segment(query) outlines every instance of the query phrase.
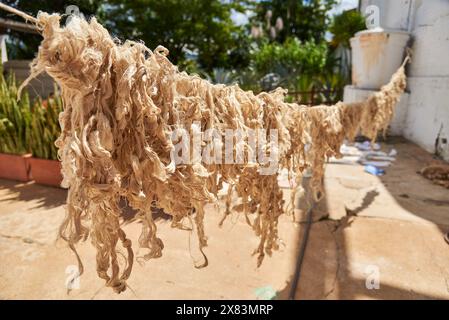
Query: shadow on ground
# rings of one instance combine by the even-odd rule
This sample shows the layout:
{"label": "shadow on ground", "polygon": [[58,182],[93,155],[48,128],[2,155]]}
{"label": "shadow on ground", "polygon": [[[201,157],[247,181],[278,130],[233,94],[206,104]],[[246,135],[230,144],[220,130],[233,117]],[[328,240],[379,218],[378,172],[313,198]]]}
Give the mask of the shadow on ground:
{"label": "shadow on ground", "polygon": [[16,201],[25,201],[27,202],[32,201],[35,203],[31,208],[35,209],[40,208],[48,209],[60,206],[66,202],[67,190],[61,188],[43,187],[33,182],[25,183],[10,180],[0,179],[0,192],[4,192],[5,196],[1,202],[8,203]]}
{"label": "shadow on ground", "polygon": [[[345,214],[339,216],[334,213],[339,209],[333,194],[331,203],[326,198],[321,201],[313,213],[312,223],[301,274],[294,299],[449,299],[449,274],[446,269],[449,262],[448,248],[443,239],[443,234],[449,230],[449,190],[435,185],[417,173],[422,167],[439,161],[415,145],[402,139],[388,142],[387,148],[394,147],[398,152],[397,160],[387,171],[386,175],[379,177],[367,177],[366,179],[377,179],[379,183],[372,186],[358,185],[355,177],[350,170],[347,179],[353,179],[354,190],[347,189],[348,193],[363,190],[364,194],[353,207],[344,206]],[[341,164],[334,168],[337,176],[343,174],[349,167]],[[306,227],[305,211],[301,210],[299,219],[302,225],[301,234]],[[325,180],[327,194],[336,189],[333,181]],[[286,298],[290,289],[290,284],[278,293],[278,298]],[[340,198],[346,198],[343,191]]]}

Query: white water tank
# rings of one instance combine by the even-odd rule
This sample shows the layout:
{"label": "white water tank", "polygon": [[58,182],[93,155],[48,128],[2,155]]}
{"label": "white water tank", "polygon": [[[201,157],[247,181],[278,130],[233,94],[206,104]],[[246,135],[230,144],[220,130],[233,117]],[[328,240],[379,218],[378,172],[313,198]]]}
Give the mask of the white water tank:
{"label": "white water tank", "polygon": [[389,82],[392,75],[400,66],[404,57],[404,50],[410,37],[409,33],[402,31],[398,31],[386,30],[379,27],[374,29],[366,30],[359,32],[350,40],[352,51],[352,85],[359,88],[366,89],[372,89],[377,90],[383,85]]}

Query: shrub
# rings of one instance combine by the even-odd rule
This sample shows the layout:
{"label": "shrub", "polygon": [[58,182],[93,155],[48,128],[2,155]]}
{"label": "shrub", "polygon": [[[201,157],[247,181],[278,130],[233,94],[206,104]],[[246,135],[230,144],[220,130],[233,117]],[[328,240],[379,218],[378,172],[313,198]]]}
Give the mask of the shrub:
{"label": "shrub", "polygon": [[11,75],[7,78],[4,77],[2,68],[0,64],[0,153],[19,154],[25,154],[30,152],[30,134],[31,112],[29,97],[27,93],[24,93],[20,100],[17,99],[18,88],[17,87],[14,76]]}
{"label": "shrub", "polygon": [[295,38],[288,38],[283,45],[275,42],[262,44],[252,55],[255,69],[262,74],[272,73],[276,73],[284,77],[288,75],[296,77],[300,74],[319,74],[322,70],[326,63],[327,51],[327,45],[324,43],[316,43],[313,41],[302,42]]}
{"label": "shrub", "polygon": [[48,159],[57,160],[57,149],[54,143],[60,134],[60,126],[58,120],[59,114],[62,110],[62,102],[60,96],[54,96],[42,101],[42,99],[38,99],[35,103],[33,107],[31,125],[31,149],[33,156],[44,159]]}

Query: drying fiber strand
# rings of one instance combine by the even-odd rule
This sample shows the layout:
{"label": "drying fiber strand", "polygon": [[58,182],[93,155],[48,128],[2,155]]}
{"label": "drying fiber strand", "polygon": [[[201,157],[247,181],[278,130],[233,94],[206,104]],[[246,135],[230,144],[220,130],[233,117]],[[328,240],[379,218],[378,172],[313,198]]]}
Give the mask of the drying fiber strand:
{"label": "drying fiber strand", "polygon": [[[74,16],[66,26],[60,27],[60,15],[41,13],[36,17],[43,36],[37,58],[33,61],[30,79],[45,71],[59,84],[65,108],[60,115],[61,134],[56,143],[62,164],[63,185],[69,188],[67,200],[67,215],[60,229],[60,235],[76,253],[75,244],[89,238],[97,252],[96,259],[98,276],[117,292],[125,290],[127,280],[131,273],[134,257],[132,245],[121,226],[121,209],[118,203],[123,199],[137,211],[137,218],[142,224],[142,231],[138,244],[144,251],[145,260],[162,256],[163,242],[157,235],[157,227],[152,214],[153,210],[161,210],[172,216],[172,227],[186,229],[185,221],[190,221],[198,236],[200,251],[208,244],[203,223],[206,203],[218,203],[218,194],[225,184],[229,186],[224,219],[232,210],[242,212],[261,241],[255,251],[260,266],[265,255],[269,255],[278,248],[278,217],[285,212],[282,190],[278,185],[276,172],[282,168],[299,177],[304,170],[312,169],[311,186],[317,201],[323,196],[323,176],[326,157],[340,156],[339,149],[345,139],[352,139],[360,132],[374,141],[379,131],[385,131],[393,115],[394,107],[405,88],[404,64],[400,67],[386,86],[363,102],[310,107],[284,102],[286,91],[281,89],[256,95],[237,86],[214,85],[199,77],[181,72],[168,60],[168,50],[160,46],[151,52],[144,44],[130,41],[119,44],[93,17],[89,22]],[[274,163],[270,160],[262,164],[252,161],[247,154],[257,151],[246,141],[237,143],[234,151],[245,151],[243,159],[238,163],[204,163],[200,157],[193,157],[187,164],[176,164],[171,156],[178,138],[176,131],[183,128],[191,134],[213,128],[220,134],[214,137],[211,151],[223,147],[226,129],[239,130],[244,133],[257,132],[258,151],[276,155],[276,170],[274,174],[265,175],[260,172]],[[278,131],[278,143],[273,145],[269,135],[270,128]],[[126,250],[127,264],[118,263],[118,251]],[[197,268],[207,265],[206,258]],[[82,273],[81,260],[77,253],[78,262]]]}

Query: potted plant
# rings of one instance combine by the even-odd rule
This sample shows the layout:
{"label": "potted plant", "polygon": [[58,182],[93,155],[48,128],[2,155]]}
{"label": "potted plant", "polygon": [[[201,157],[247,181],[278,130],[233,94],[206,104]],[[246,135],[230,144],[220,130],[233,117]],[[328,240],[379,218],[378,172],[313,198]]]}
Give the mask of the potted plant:
{"label": "potted plant", "polygon": [[25,182],[30,180],[30,169],[29,158],[31,157],[30,150],[30,132],[31,112],[29,98],[26,92],[19,101],[17,98],[17,88],[14,77],[10,76],[6,80],[0,63],[0,178],[10,179]]}
{"label": "potted plant", "polygon": [[31,166],[31,175],[35,182],[40,184],[59,187],[62,181],[61,164],[57,157],[57,150],[54,143],[60,134],[60,126],[58,120],[59,114],[62,110],[62,102],[59,96],[54,96],[42,101],[39,97],[33,106],[31,124],[31,148],[33,156],[29,159]]}

